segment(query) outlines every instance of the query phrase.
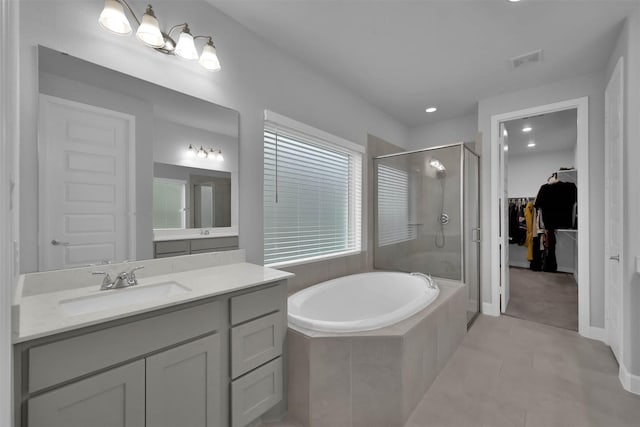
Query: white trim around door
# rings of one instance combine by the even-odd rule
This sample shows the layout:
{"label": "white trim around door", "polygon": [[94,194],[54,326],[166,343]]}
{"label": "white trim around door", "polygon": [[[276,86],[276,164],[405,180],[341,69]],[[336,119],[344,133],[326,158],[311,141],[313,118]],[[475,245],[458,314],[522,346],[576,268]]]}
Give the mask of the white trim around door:
{"label": "white trim around door", "polygon": [[483,308],[485,313],[493,315],[500,315],[500,291],[499,287],[501,270],[499,251],[499,228],[502,214],[499,210],[500,196],[503,192],[504,183],[499,180],[500,161],[499,144],[499,124],[506,121],[577,108],[577,149],[578,210],[580,217],[580,225],[578,231],[578,333],[583,336],[595,339],[602,339],[602,334],[593,333],[590,323],[590,281],[589,268],[590,260],[589,237],[589,166],[588,149],[589,145],[588,136],[588,97],[583,97],[491,116],[490,154],[490,162],[492,166],[490,174],[491,192],[490,200],[491,212],[490,254],[491,276],[491,303],[484,303]]}

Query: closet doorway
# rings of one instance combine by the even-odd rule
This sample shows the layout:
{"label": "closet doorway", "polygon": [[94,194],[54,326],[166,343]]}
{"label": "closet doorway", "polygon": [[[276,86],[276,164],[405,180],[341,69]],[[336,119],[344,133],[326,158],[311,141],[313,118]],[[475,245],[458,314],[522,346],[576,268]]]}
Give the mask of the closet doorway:
{"label": "closet doorway", "polygon": [[578,301],[577,194],[577,108],[510,120],[503,123],[503,134],[506,140],[504,151],[506,214],[505,234],[508,239],[508,272],[509,293],[502,310],[506,315],[571,330],[578,331]]}
{"label": "closet doorway", "polygon": [[[576,111],[576,133],[575,160],[572,165],[576,167],[578,228],[575,232],[577,255],[576,275],[578,294],[578,333],[586,337],[604,340],[604,329],[590,325],[591,308],[590,303],[591,286],[590,281],[590,239],[589,226],[590,222],[589,199],[589,97],[583,97],[574,99],[512,111],[491,116],[490,151],[490,163],[497,166],[491,168],[490,175],[491,196],[489,201],[490,205],[490,226],[492,237],[489,243],[489,254],[491,266],[491,302],[483,306],[485,312],[497,315],[505,312],[510,302],[509,245],[508,219],[509,189],[509,167],[515,169],[514,165],[509,165],[509,157],[514,157],[517,150],[509,142],[509,137],[504,125],[510,121],[526,119],[571,110]],[[522,197],[536,197],[538,190],[557,167],[551,164],[549,168],[544,168],[544,176],[541,182],[535,182],[535,194],[523,194]],[[535,130],[533,136],[537,138]],[[524,261],[526,267],[528,259]]]}

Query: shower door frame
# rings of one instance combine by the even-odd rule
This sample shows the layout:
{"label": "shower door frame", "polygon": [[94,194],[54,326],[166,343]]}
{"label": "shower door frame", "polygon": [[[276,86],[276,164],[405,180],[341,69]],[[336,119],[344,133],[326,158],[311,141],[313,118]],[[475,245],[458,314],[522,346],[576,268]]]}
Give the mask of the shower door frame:
{"label": "shower door frame", "polygon": [[[373,266],[375,269],[375,252],[378,245],[378,229],[377,195],[378,177],[375,169],[377,164],[376,160],[420,153],[460,146],[460,207],[459,211],[460,219],[460,253],[461,257],[460,282],[465,283],[467,270],[465,248],[466,250],[465,239],[464,202],[465,192],[464,183],[465,164],[464,157],[465,149],[478,158],[478,169],[477,173],[479,201],[478,202],[478,230],[480,231],[482,216],[481,203],[480,196],[482,168],[480,159],[481,157],[477,152],[468,146],[474,142],[457,142],[414,150],[400,152],[373,157],[373,205]],[[478,261],[477,265],[478,289],[478,306],[475,315],[467,322],[470,326],[476,318],[482,311],[482,287],[480,279],[481,261],[481,234],[478,237]]]}

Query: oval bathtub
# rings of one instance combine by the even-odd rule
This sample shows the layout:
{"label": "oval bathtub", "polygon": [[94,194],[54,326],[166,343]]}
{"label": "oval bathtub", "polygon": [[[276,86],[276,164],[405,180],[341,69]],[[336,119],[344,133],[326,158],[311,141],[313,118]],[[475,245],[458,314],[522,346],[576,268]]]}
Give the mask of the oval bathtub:
{"label": "oval bathtub", "polygon": [[419,312],[438,297],[439,287],[431,288],[425,277],[408,273],[390,272],[372,272],[350,275],[323,282],[295,293],[288,298],[288,319],[290,325],[321,332],[356,332],[373,330],[394,324]]}

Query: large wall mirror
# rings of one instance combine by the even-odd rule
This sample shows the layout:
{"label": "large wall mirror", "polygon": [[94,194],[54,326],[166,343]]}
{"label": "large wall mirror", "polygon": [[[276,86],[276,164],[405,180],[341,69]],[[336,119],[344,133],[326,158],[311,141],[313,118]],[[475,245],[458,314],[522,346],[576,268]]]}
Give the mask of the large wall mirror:
{"label": "large wall mirror", "polygon": [[[148,259],[154,256],[154,242],[162,240],[238,236],[238,112],[41,46],[38,50],[38,170],[34,171],[38,184],[38,224],[32,224],[38,239],[21,236],[22,248],[37,244],[37,269],[41,271],[128,260]],[[22,270],[33,271],[35,267],[28,267]]]}

